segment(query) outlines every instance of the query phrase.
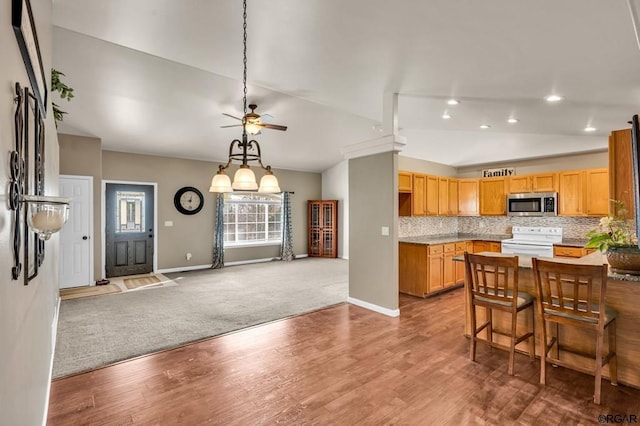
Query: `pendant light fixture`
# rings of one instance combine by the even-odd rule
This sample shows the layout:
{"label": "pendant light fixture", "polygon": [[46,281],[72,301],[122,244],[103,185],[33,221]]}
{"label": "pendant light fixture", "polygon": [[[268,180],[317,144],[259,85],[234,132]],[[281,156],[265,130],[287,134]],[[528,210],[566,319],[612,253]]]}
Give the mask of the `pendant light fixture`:
{"label": "pendant light fixture", "polygon": [[[248,132],[246,119],[247,113],[247,1],[243,0],[243,63],[244,67],[243,80],[243,107],[242,130],[242,140],[235,139],[230,143],[228,161],[225,165],[220,165],[218,171],[211,181],[210,192],[220,193],[233,192],[233,190],[248,191],[258,190],[259,193],[274,193],[281,192],[278,181],[272,171],[270,166],[265,167],[262,163],[260,146],[257,141],[248,139]],[[258,188],[254,172],[249,166],[249,162],[257,162],[261,168],[265,170],[265,174],[262,178]],[[234,161],[242,162],[236,172],[232,183],[225,171]]]}

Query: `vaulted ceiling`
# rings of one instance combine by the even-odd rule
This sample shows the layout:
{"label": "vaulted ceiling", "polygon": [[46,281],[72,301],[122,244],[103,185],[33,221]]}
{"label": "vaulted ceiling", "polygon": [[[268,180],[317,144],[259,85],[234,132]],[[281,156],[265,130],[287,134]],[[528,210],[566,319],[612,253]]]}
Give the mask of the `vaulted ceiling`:
{"label": "vaulted ceiling", "polygon": [[[273,115],[272,122],[288,125],[288,131],[264,130],[258,136],[266,162],[276,167],[319,172],[342,160],[342,147],[381,136],[384,93],[399,93],[398,113],[400,132],[409,141],[401,154],[455,166],[606,149],[609,131],[626,127],[631,115],[640,112],[640,54],[632,20],[636,0],[426,0],[248,0],[248,99],[258,104],[258,112]],[[230,140],[240,137],[240,128],[219,128],[236,122],[221,113],[242,116],[242,2],[238,0],[82,0],[54,0],[54,67],[66,74],[64,81],[76,90],[72,102],[56,101],[68,113],[58,131],[102,138],[104,149],[220,161],[225,161]],[[565,98],[554,105],[542,99],[553,92]],[[461,100],[460,105],[446,105],[449,98]],[[508,124],[508,117],[518,118],[518,123]],[[583,130],[589,125],[598,130],[588,133]],[[441,117],[447,111],[452,118],[446,120]],[[482,130],[481,123],[492,127]]]}

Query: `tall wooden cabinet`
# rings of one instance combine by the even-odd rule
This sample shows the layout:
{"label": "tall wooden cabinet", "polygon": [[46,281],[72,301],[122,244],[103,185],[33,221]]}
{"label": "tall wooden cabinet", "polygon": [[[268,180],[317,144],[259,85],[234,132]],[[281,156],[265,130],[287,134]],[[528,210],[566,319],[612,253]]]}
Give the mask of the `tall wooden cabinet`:
{"label": "tall wooden cabinet", "polygon": [[337,258],[337,238],[338,234],[337,227],[337,200],[308,200],[308,257],[320,257]]}
{"label": "tall wooden cabinet", "polygon": [[[610,198],[616,200],[620,201],[624,204],[627,211],[627,218],[634,218],[635,204],[633,179],[631,137],[631,129],[624,129],[611,132],[609,139],[609,184]],[[619,212],[610,212],[617,215]]]}

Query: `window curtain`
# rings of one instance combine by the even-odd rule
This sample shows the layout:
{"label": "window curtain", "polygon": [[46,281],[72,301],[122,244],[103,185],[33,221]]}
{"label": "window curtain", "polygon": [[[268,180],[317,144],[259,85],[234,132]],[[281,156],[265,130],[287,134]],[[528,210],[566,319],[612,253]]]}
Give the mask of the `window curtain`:
{"label": "window curtain", "polygon": [[293,240],[291,216],[291,211],[290,192],[283,192],[282,197],[282,241],[280,253],[281,260],[286,261],[293,261],[296,257],[293,250]]}
{"label": "window curtain", "polygon": [[213,249],[212,268],[217,269],[224,267],[224,194],[216,194],[215,218],[214,227],[214,238]]}

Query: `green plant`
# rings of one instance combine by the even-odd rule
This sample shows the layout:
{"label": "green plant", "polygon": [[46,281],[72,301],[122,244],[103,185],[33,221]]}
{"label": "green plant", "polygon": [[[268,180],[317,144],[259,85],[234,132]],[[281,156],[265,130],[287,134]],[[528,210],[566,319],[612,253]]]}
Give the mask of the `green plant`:
{"label": "green plant", "polygon": [[585,236],[589,239],[584,248],[594,248],[602,252],[608,251],[610,247],[625,247],[636,246],[638,241],[635,231],[633,222],[623,217],[628,213],[623,203],[617,200],[611,200],[615,206],[614,211],[618,211],[618,215],[612,215],[601,218],[598,229],[590,230]]}
{"label": "green plant", "polygon": [[[74,89],[68,86],[60,80],[61,75],[64,78],[65,74],[53,68],[51,70],[51,84],[53,92],[59,92],[61,98],[70,101],[74,97],[73,93]],[[54,117],[55,122],[57,127],[58,122],[63,121],[64,115],[68,113],[61,110],[59,106],[54,102],[52,102],[52,106]]]}

